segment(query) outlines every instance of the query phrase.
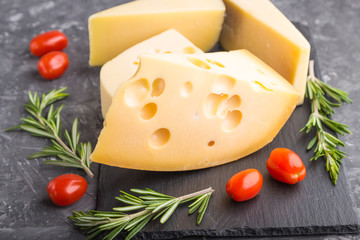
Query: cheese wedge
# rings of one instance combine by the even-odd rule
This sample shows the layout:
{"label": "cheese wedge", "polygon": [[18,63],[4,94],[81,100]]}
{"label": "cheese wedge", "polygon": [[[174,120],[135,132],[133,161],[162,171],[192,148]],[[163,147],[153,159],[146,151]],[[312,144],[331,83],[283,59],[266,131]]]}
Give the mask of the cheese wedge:
{"label": "cheese wedge", "polygon": [[274,69],[294,86],[301,95],[298,104],[302,104],[304,98],[307,74],[310,52],[310,44],[289,20],[268,0],[224,0],[226,7],[226,17],[222,33],[220,39],[221,44],[225,50],[247,49],[258,57]]}
{"label": "cheese wedge", "polygon": [[207,51],[211,49],[218,40],[222,26],[224,17],[225,7],[222,0],[137,0],[108,9],[90,16],[89,21],[90,57],[89,65],[102,65],[125,50],[138,43],[168,29],[173,28],[181,33],[202,50]]}
{"label": "cheese wedge", "polygon": [[105,122],[94,151],[90,157],[92,161],[109,165],[134,169],[164,171],[173,171],[199,169],[222,164],[238,159],[256,151],[272,141],[292,113],[299,98],[297,91],[275,71],[245,49],[240,51],[211,53],[195,55],[179,54],[157,54],[140,56],[140,68],[133,78],[121,85],[114,97],[113,102],[106,116]]}
{"label": "cheese wedge", "polygon": [[112,98],[117,88],[124,82],[133,76],[138,68],[139,64],[138,57],[143,54],[156,53],[185,53],[190,54],[199,53],[203,53],[201,49],[198,48],[182,35],[174,29],[171,29],[166,31],[133,46],[105,64],[101,67],[100,78],[101,102],[102,113],[104,118],[112,101]]}

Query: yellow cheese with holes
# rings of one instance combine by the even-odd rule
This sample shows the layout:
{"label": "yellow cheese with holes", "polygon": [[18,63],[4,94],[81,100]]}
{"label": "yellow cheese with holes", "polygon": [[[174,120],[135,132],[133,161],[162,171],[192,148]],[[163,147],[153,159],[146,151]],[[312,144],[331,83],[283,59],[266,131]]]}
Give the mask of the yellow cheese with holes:
{"label": "yellow cheese with holes", "polygon": [[139,64],[138,57],[143,54],[156,53],[185,53],[190,54],[199,53],[203,53],[201,49],[198,48],[182,35],[174,29],[170,29],[144,41],[128,49],[102,66],[100,74],[100,81],[101,103],[102,112],[104,119],[112,100],[112,98],[117,88],[124,82],[133,76],[138,68]]}
{"label": "yellow cheese with holes", "polygon": [[91,156],[92,161],[109,165],[134,169],[164,171],[176,171],[198,169],[219,165],[241,158],[256,151],[272,141],[292,113],[299,98],[298,92],[276,72],[246,50],[229,52],[208,53],[195,55],[179,54],[163,54],[141,55],[140,66],[135,76],[120,86],[115,95],[107,115],[95,149]]}
{"label": "yellow cheese with holes", "polygon": [[89,65],[102,65],[122,52],[132,46],[142,41],[173,27],[186,37],[198,47],[205,51],[210,50],[218,40],[222,26],[224,17],[225,7],[222,0],[137,0],[108,9],[90,16],[89,21],[90,56]]}
{"label": "yellow cheese with holes", "polygon": [[302,104],[304,98],[307,74],[310,52],[310,45],[304,37],[288,19],[268,0],[224,0],[226,7],[226,17],[220,39],[221,44],[225,50],[247,49],[257,56],[275,70],[293,85],[301,95],[298,104]]}

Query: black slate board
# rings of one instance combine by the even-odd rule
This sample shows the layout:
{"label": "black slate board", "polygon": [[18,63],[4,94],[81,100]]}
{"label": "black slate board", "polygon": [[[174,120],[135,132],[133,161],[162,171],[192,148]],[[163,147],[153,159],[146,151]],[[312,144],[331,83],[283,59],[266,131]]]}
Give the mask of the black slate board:
{"label": "black slate board", "polygon": [[[278,236],[355,233],[359,231],[359,226],[350,193],[349,184],[343,166],[340,171],[340,176],[336,187],[333,186],[326,171],[322,160],[309,162],[312,153],[306,151],[306,146],[313,136],[298,132],[305,124],[310,113],[310,105],[307,100],[302,106],[297,107],[289,120],[272,143],[255,153],[240,160],[224,165],[202,170],[183,172],[154,172],[123,169],[102,165],[100,171],[97,206],[97,210],[110,210],[114,207],[122,204],[113,198],[119,194],[119,189],[127,191],[131,188],[143,188],[148,187],[173,196],[178,196],[200,190],[211,186],[216,190],[210,202],[208,209],[200,226],[195,225],[195,215],[188,217],[186,207],[181,205],[166,224],[162,225],[156,222],[152,222],[136,237],[146,239],[175,239],[193,236],[222,237],[251,236]],[[273,180],[266,170],[266,161],[272,150],[277,147],[287,147],[298,153],[304,161],[307,171],[307,175],[304,181],[295,185],[288,185]],[[261,192],[257,197],[247,202],[237,203],[228,198],[225,191],[225,184],[232,175],[247,168],[256,168],[263,174],[264,182]],[[295,24],[312,45],[311,59],[315,59],[315,69],[316,75],[321,76],[314,46],[308,28],[299,24]],[[221,50],[218,45],[214,50]]]}

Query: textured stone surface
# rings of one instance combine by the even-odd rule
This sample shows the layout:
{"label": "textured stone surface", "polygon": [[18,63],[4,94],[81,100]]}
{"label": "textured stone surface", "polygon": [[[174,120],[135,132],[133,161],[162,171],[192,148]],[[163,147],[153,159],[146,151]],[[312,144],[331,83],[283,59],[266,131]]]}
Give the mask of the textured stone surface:
{"label": "textured stone surface", "polygon": [[[357,232],[359,228],[353,202],[350,195],[348,180],[342,168],[340,173],[344,176],[338,180],[336,188],[328,179],[328,175],[320,161],[314,162],[305,161],[307,172],[305,182],[292,186],[274,181],[267,172],[265,161],[273,148],[280,147],[292,148],[303,159],[311,159],[312,153],[306,151],[306,146],[313,136],[309,135],[299,134],[298,130],[304,126],[310,113],[310,104],[307,100],[303,105],[295,109],[291,117],[275,139],[269,144],[260,150],[238,161],[212,168],[198,171],[161,173],[157,172],[138,171],[105,166],[101,166],[99,183],[98,208],[102,210],[110,210],[108,207],[121,206],[114,196],[118,195],[118,188],[127,191],[132,187],[143,188],[151,186],[158,191],[177,196],[212,186],[215,191],[201,225],[197,227],[180,207],[171,219],[164,226],[151,224],[143,232],[138,234],[138,239],[177,239],[182,237],[195,236],[218,237],[251,236],[255,237],[272,236],[308,235],[350,233]],[[229,177],[241,170],[255,167],[264,175],[264,184],[259,195],[250,201],[241,203],[236,203],[230,200],[224,191],[224,187]],[[315,74],[320,76],[316,48],[312,48],[311,59],[315,59]],[[297,23],[298,27],[309,40],[310,44],[314,46],[307,29]],[[129,186],[127,179],[131,179],[132,184]],[[223,49],[217,48],[213,50],[219,51]],[[338,207],[341,202],[341,211]]]}
{"label": "textured stone surface", "polygon": [[[321,76],[323,80],[334,86],[339,87],[349,92],[354,103],[346,106],[337,110],[333,118],[350,126],[352,134],[340,137],[346,145],[347,158],[344,161],[343,167],[347,169],[346,173],[349,179],[358,214],[358,220],[360,217],[360,161],[359,155],[360,149],[360,87],[359,81],[360,77],[360,69],[358,65],[360,58],[360,29],[357,23],[360,21],[360,1],[356,0],[345,0],[341,1],[331,0],[318,1],[304,0],[296,1],[278,0],[273,2],[287,17],[294,21],[300,22],[309,26],[311,34],[314,40],[321,65]],[[341,239],[359,239],[360,235],[349,235],[347,236],[342,236]],[[323,239],[338,239],[334,236],[328,236]]]}
{"label": "textured stone surface", "polygon": [[[41,165],[41,160],[26,160],[27,156],[41,149],[47,142],[20,132],[4,133],[4,129],[15,124],[25,114],[21,105],[26,101],[27,90],[45,92],[50,89],[67,86],[71,96],[63,103],[68,103],[63,112],[66,128],[77,115],[80,119],[80,131],[84,140],[91,140],[94,145],[101,126],[98,81],[99,68],[89,68],[87,63],[88,59],[88,51],[87,18],[90,14],[115,5],[113,0],[83,0],[71,1],[63,0],[51,1],[29,0],[0,0],[0,117],[0,239],[81,239],[86,238],[75,230],[66,218],[75,209],[91,209],[95,207],[97,180],[89,180],[90,185],[87,195],[75,205],[64,208],[53,207],[46,195],[46,185],[50,179],[61,174],[70,172],[82,174],[82,171]],[[360,77],[360,69],[358,65],[360,58],[360,29],[358,25],[360,21],[360,1],[356,0],[296,0],[274,0],[273,2],[292,20],[308,25],[316,45],[321,65],[322,79],[331,84],[349,91],[354,103],[338,110],[333,118],[349,125],[354,134],[340,138],[346,142],[348,156],[342,166],[347,168],[346,173],[349,179],[359,215],[360,215],[360,161],[358,155],[360,151],[360,86],[358,82]],[[60,79],[48,82],[40,78],[36,69],[37,58],[31,56],[28,50],[28,43],[33,35],[51,29],[60,29],[68,35],[70,41],[67,50],[71,64],[65,75]],[[340,239],[358,239],[360,236],[346,235]],[[322,236],[321,239],[337,239],[337,236]],[[313,165],[323,168],[323,161]],[[97,173],[96,165],[93,172]]]}

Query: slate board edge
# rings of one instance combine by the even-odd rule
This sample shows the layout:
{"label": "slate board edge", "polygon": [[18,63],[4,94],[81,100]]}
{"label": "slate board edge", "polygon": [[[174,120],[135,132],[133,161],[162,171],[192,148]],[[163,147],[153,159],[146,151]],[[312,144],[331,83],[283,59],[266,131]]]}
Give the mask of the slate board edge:
{"label": "slate board edge", "polygon": [[[221,231],[211,229],[205,230],[198,230],[194,229],[190,230],[172,231],[160,231],[146,232],[146,229],[138,233],[133,239],[177,239],[187,237],[231,237],[259,237],[280,236],[319,235],[342,234],[354,234],[360,232],[360,226],[358,220],[356,224],[352,224],[332,226],[302,226],[292,227],[270,228],[253,228],[245,227],[233,228]],[[311,44],[311,59],[315,60],[314,70],[316,76],[321,76],[320,66],[318,58],[309,28],[310,27],[297,22],[292,22],[306,37]],[[97,207],[102,205],[102,200],[103,198],[101,192],[103,184],[98,184]],[[348,178],[346,172],[346,168],[343,163],[340,167],[345,168],[344,175],[340,176],[349,184]],[[352,201],[353,211],[356,212],[356,207],[353,195],[351,191],[349,191],[350,196]],[[100,181],[103,170],[106,167],[102,165],[100,167],[98,180]],[[126,233],[122,233],[121,236],[126,236]]]}
{"label": "slate board edge", "polygon": [[[337,234],[337,235],[354,234],[358,233],[360,229],[358,224],[353,225],[349,225],[327,226],[312,226],[298,227],[270,228],[247,228],[249,227],[234,228],[222,231],[212,230],[198,230],[176,231],[150,232],[143,231],[137,234],[133,239],[136,240],[146,239],[161,240],[180,239],[184,239],[187,237],[193,237],[191,238],[198,237],[214,238],[218,239],[220,237],[276,237],[297,236],[315,236]],[[127,233],[122,233],[121,236],[125,237]]]}
{"label": "slate board edge", "polygon": [[[179,239],[187,237],[204,237],[208,238],[229,237],[263,237],[276,236],[280,237],[291,236],[313,236],[337,234],[354,234],[359,232],[359,225],[343,225],[341,226],[332,227],[324,226],[298,227],[292,228],[284,227],[286,228],[264,228],[260,229],[250,228],[245,227],[229,229],[224,231],[210,230],[205,231],[201,230],[175,231],[153,232],[141,232],[133,239],[155,239],[162,240],[175,239]],[[126,237],[126,234],[122,235]]]}

